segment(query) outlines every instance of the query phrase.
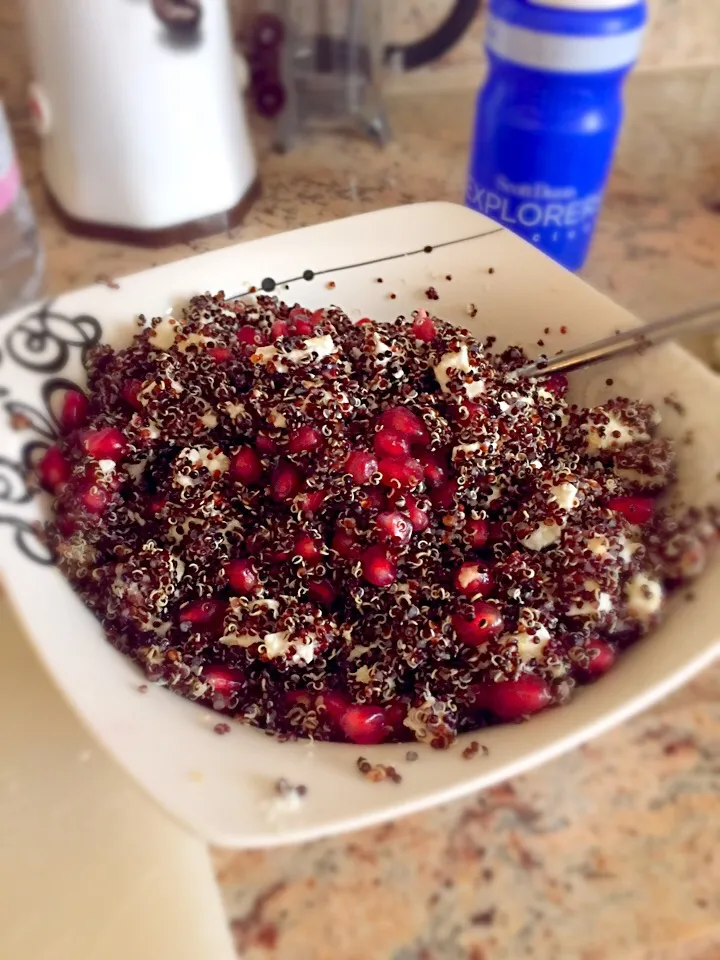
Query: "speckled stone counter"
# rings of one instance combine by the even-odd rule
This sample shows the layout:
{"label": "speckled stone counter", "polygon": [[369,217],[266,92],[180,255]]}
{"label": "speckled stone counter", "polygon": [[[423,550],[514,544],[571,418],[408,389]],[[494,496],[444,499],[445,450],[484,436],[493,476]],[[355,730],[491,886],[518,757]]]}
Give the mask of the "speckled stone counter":
{"label": "speckled stone counter", "polygon": [[[720,957],[720,667],[715,667],[659,707],[610,734],[540,770],[472,798],[369,831],[296,848],[239,855],[216,850],[215,863],[239,953],[248,960],[494,960],[530,957],[543,960],[715,960]],[[626,134],[586,276],[591,282],[647,319],[720,298],[720,218],[711,208],[720,195],[720,178],[712,151],[720,147],[711,132],[720,115],[720,82],[715,74],[698,72],[684,79],[646,77],[633,86]],[[22,156],[48,251],[48,292],[112,278],[192,253],[336,217],[418,200],[462,198],[472,100],[468,92],[392,101],[390,107],[396,139],[382,154],[368,144],[326,136],[281,157],[268,150],[266,130],[258,129],[263,193],[243,225],[227,235],[154,252],[68,237],[51,218],[40,188],[36,154],[29,132],[19,131]],[[673,124],[658,105],[663,95],[673,98],[679,112]],[[710,357],[711,342],[701,341],[696,347]]]}

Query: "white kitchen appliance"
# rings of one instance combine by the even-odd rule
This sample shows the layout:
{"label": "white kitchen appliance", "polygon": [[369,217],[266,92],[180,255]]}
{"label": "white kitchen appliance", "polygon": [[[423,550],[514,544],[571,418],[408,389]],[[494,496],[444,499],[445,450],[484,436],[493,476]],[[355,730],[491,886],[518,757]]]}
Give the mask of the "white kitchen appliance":
{"label": "white kitchen appliance", "polygon": [[219,231],[239,221],[256,188],[256,165],[237,81],[226,0],[51,0],[24,0],[34,79],[30,93],[31,109],[42,140],[42,166],[48,190],[67,226],[79,232],[156,245]]}

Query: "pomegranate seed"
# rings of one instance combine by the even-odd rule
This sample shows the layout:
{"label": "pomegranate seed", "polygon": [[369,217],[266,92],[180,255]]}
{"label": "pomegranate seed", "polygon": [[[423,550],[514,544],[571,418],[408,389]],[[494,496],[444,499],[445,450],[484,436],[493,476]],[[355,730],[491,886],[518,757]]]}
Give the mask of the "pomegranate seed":
{"label": "pomegranate seed", "polygon": [[379,461],[378,466],[382,481],[385,486],[399,488],[413,488],[422,482],[424,474],[423,468],[419,461],[410,457],[388,457]]}
{"label": "pomegranate seed", "polygon": [[564,397],[568,389],[568,378],[564,374],[556,373],[547,378],[541,385],[546,390],[552,393],[559,398]]}
{"label": "pomegranate seed", "polygon": [[298,705],[309,708],[314,699],[310,692],[306,690],[287,690],[282,693],[282,698],[288,712]]}
{"label": "pomegranate seed", "polygon": [[210,685],[214,694],[227,698],[231,697],[238,692],[243,683],[243,674],[239,670],[219,665],[210,665],[203,670],[203,677]]}
{"label": "pomegranate seed", "polygon": [[290,558],[292,554],[292,550],[270,550],[266,549],[264,553],[264,557],[266,561],[272,564],[279,564],[284,562]]}
{"label": "pomegranate seed", "polygon": [[451,480],[442,486],[430,491],[430,498],[433,505],[436,510],[448,511],[451,510],[454,504],[454,500],[458,487],[457,481]]}
{"label": "pomegranate seed", "polygon": [[142,406],[139,399],[139,394],[144,384],[139,380],[131,380],[124,384],[121,390],[121,395],[128,405],[136,409],[140,409]]}
{"label": "pomegranate seed", "polygon": [[620,513],[627,520],[632,524],[642,525],[650,521],[654,513],[655,503],[651,498],[626,496],[617,496],[609,499],[607,505],[610,510]]}
{"label": "pomegranate seed", "polygon": [[477,600],[473,605],[473,612],[472,619],[467,619],[462,615],[457,613],[452,616],[452,624],[460,640],[465,643],[475,646],[481,645],[495,637],[502,632],[504,624],[502,613],[496,605]]}
{"label": "pomegranate seed", "polygon": [[299,556],[308,563],[315,563],[320,559],[321,553],[319,546],[319,541],[314,538],[305,532],[301,532],[296,536],[294,544],[294,554]]}
{"label": "pomegranate seed", "polygon": [[149,509],[152,514],[157,514],[165,508],[168,502],[166,497],[157,495],[149,498],[148,501],[148,505]]}
{"label": "pomegranate seed", "polygon": [[387,704],[384,708],[387,721],[393,733],[396,738],[405,738],[409,733],[409,729],[403,725],[408,713],[408,703],[402,699],[398,698]]}
{"label": "pomegranate seed", "polygon": [[199,600],[191,602],[184,607],[180,612],[179,617],[180,622],[186,622],[199,625],[206,624],[216,619],[224,610],[224,605],[218,598],[210,598],[209,599]]}
{"label": "pomegranate seed", "polygon": [[262,345],[262,337],[259,331],[254,327],[247,325],[242,325],[237,332],[238,339],[242,342],[256,346],[258,345]]}
{"label": "pomegranate seed", "polygon": [[454,582],[457,589],[460,593],[470,598],[479,596],[484,597],[488,596],[492,590],[494,583],[491,572],[485,564],[474,562],[467,562],[462,564],[455,576]]}
{"label": "pomegranate seed", "polygon": [[90,457],[97,460],[110,460],[117,461],[122,458],[127,449],[127,443],[121,431],[114,427],[107,427],[96,430],[88,430],[83,437],[83,446]]}
{"label": "pomegranate seed", "polygon": [[310,581],[308,584],[308,592],[311,599],[325,607],[331,607],[335,600],[336,596],[335,590],[331,582],[326,579],[316,581]]}
{"label": "pomegranate seed", "polygon": [[289,328],[287,322],[280,320],[276,320],[271,324],[270,337],[270,341],[273,342],[280,338],[288,335]]}
{"label": "pomegranate seed", "polygon": [[539,711],[548,706],[552,699],[551,687],[541,678],[527,676],[519,679],[477,685],[475,689],[477,706],[489,710],[502,720],[511,721]]}
{"label": "pomegranate seed", "polygon": [[489,537],[489,526],[486,520],[482,519],[475,520],[471,519],[466,522],[464,530],[464,536],[466,541],[471,548],[478,550],[483,548],[487,542]]}
{"label": "pomegranate seed", "polygon": [[415,532],[420,532],[427,529],[430,521],[427,513],[418,507],[416,499],[411,494],[405,494],[406,508],[412,527]]}
{"label": "pomegranate seed", "polygon": [[463,425],[468,426],[487,416],[487,411],[484,406],[468,400],[463,400],[462,405],[458,408],[457,415],[458,421]]}
{"label": "pomegranate seed", "polygon": [[383,491],[375,487],[370,487],[365,491],[362,503],[363,508],[370,511],[380,511],[386,506],[386,499]]}
{"label": "pomegranate seed", "polygon": [[343,717],[350,706],[350,703],[344,694],[336,691],[328,690],[316,696],[316,707],[320,710],[325,710],[333,723],[340,724]]}
{"label": "pomegranate seed", "polygon": [[295,465],[285,460],[280,460],[274,468],[271,474],[270,481],[270,489],[272,498],[277,502],[289,501],[295,497],[299,490],[301,482],[301,474]]}
{"label": "pomegranate seed", "polygon": [[209,356],[218,363],[224,362],[230,359],[232,355],[232,351],[226,347],[212,347],[207,349],[207,352]]}
{"label": "pomegranate seed", "polygon": [[93,514],[99,514],[105,511],[111,500],[111,495],[110,491],[91,482],[81,486],[79,493],[79,498],[87,511]]}
{"label": "pomegranate seed", "polygon": [[424,469],[424,476],[427,483],[430,488],[435,489],[442,487],[447,483],[448,477],[448,471],[447,462],[444,456],[436,452],[428,452],[421,453],[418,458]]}
{"label": "pomegranate seed", "polygon": [[397,567],[384,548],[378,545],[374,545],[365,550],[362,556],[362,565],[363,575],[368,582],[379,587],[387,587],[397,579]]}
{"label": "pomegranate seed", "polygon": [[324,502],[327,496],[327,491],[323,490],[306,490],[301,496],[300,509],[305,512],[311,514],[317,512]]}
{"label": "pomegranate seed", "polygon": [[51,493],[57,492],[58,488],[69,479],[71,472],[71,465],[56,446],[50,446],[37,465],[37,471],[41,485]]}
{"label": "pomegranate seed", "polygon": [[252,447],[243,447],[234,454],[230,466],[230,473],[233,479],[244,485],[249,486],[259,484],[263,477],[263,467],[260,459],[255,451]]}
{"label": "pomegranate seed", "polygon": [[251,560],[247,559],[236,559],[229,561],[226,567],[226,574],[230,585],[233,590],[243,594],[252,594],[259,588],[259,581],[256,569]]}
{"label": "pomegranate seed", "polygon": [[424,309],[420,309],[412,324],[412,331],[414,336],[422,341],[429,342],[433,340],[437,334],[435,324]]}
{"label": "pomegranate seed", "polygon": [[59,419],[61,429],[64,433],[68,433],[84,425],[87,419],[88,405],[88,400],[84,393],[74,390],[68,390],[64,397],[62,408]]}
{"label": "pomegranate seed", "polygon": [[347,739],[357,744],[368,745],[379,744],[386,740],[392,731],[384,710],[380,707],[362,704],[349,707],[342,716],[340,720],[340,726]]}
{"label": "pomegranate seed", "polygon": [[369,318],[365,317],[358,320],[355,324],[355,326],[362,326],[373,325],[374,321]]}
{"label": "pomegranate seed", "polygon": [[376,519],[376,523],[382,536],[386,539],[396,544],[401,545],[407,544],[411,538],[413,530],[412,525],[408,519],[401,513],[396,511],[387,511],[379,514]]}
{"label": "pomegranate seed", "polygon": [[294,454],[316,451],[324,442],[322,434],[317,428],[310,426],[303,426],[298,429],[290,433],[288,440],[288,447],[290,452]]}
{"label": "pomegranate seed", "polygon": [[361,485],[367,483],[378,470],[378,462],[371,452],[357,450],[350,453],[345,463],[345,469],[350,475],[355,483]]}
{"label": "pomegranate seed", "polygon": [[331,544],[332,549],[340,556],[346,559],[358,560],[362,552],[360,547],[352,536],[342,529],[337,529],[334,534]]}
{"label": "pomegranate seed", "polygon": [[609,671],[616,661],[616,653],[614,648],[609,644],[599,639],[590,641],[586,648],[591,655],[591,659],[582,671],[587,679],[593,679],[598,677]]}
{"label": "pomegranate seed", "polygon": [[273,456],[277,451],[277,444],[271,437],[259,433],[255,439],[255,447],[260,454],[264,456]]}
{"label": "pomegranate seed", "polygon": [[376,454],[380,457],[403,457],[410,455],[410,442],[409,438],[403,435],[387,429],[382,429],[374,436],[374,447]]}
{"label": "pomegranate seed", "polygon": [[397,406],[386,409],[380,416],[377,422],[382,426],[408,437],[412,444],[424,446],[430,442],[430,435],[420,417],[406,407]]}

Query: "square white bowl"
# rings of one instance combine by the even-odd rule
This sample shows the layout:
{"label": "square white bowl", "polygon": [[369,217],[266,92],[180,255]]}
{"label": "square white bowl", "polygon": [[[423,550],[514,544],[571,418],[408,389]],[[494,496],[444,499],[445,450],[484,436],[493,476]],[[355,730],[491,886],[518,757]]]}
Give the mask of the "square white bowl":
{"label": "square white bowl", "polygon": [[[151,270],[121,280],[117,290],[98,285],[60,297],[52,304],[15,313],[0,321],[0,401],[7,415],[0,422],[0,561],[7,586],[37,651],[57,683],[98,739],[167,811],[212,843],[232,847],[259,847],[309,839],[367,825],[467,794],[526,770],[610,728],[678,687],[720,653],[717,620],[720,567],[715,563],[693,587],[694,601],[675,600],[662,627],[623,656],[616,669],[595,685],[580,690],[570,705],[544,713],[523,724],[491,728],[479,736],[490,752],[468,763],[460,756],[469,734],[447,752],[417,746],[419,761],[406,763],[407,744],[367,747],[339,744],[282,743],[237,723],[227,737],[212,733],[218,716],[159,687],[139,694],[140,671],[105,642],[102,630],[56,569],[40,562],[45,556],[31,526],[43,518],[48,505],[26,491],[22,465],[32,443],[47,443],[53,428],[46,401],[57,378],[83,383],[82,350],[99,338],[118,347],[130,341],[136,314],[164,315],[200,291],[239,293],[274,277],[279,297],[317,309],[335,302],[356,318],[367,315],[385,322],[422,305],[481,336],[496,334],[500,346],[518,342],[535,356],[539,337],[551,353],[635,324],[633,317],[512,234],[462,206],[430,202],[371,213],[239,245]],[[679,488],[686,500],[699,503],[720,499],[720,380],[679,348],[667,346],[630,361],[574,377],[572,398],[589,405],[619,394],[642,397],[661,408],[666,435],[693,440],[681,445]],[[368,783],[354,765],[359,755],[398,767],[403,782]],[[274,803],[273,786],[280,776],[309,787],[305,801],[293,812]],[[684,404],[684,417],[662,401],[670,392]],[[435,285],[440,300],[429,304],[424,293]]]}

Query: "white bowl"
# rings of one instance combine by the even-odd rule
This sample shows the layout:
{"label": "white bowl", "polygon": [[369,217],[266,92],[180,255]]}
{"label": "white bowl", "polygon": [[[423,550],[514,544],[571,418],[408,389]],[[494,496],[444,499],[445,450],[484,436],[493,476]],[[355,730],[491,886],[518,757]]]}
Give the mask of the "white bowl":
{"label": "white bowl", "polygon": [[[208,840],[224,846],[259,847],[313,838],[371,824],[475,791],[543,762],[622,721],[687,681],[719,652],[716,597],[720,594],[720,567],[714,565],[693,588],[694,600],[676,599],[662,627],[627,653],[613,672],[595,685],[580,690],[571,705],[537,716],[528,723],[494,728],[477,735],[490,754],[465,761],[461,754],[470,734],[447,752],[417,746],[418,762],[406,762],[407,744],[360,748],[341,744],[282,743],[236,723],[227,737],[212,732],[217,716],[158,687],[140,695],[137,668],[105,642],[100,627],[55,569],[37,561],[45,556],[31,529],[48,506],[25,490],[21,462],[29,442],[47,442],[52,428],[45,401],[58,377],[82,383],[81,349],[100,337],[116,346],[129,341],[136,313],[163,314],[199,291],[242,292],[272,276],[280,296],[316,308],[336,302],[352,315],[388,320],[422,305],[483,335],[497,334],[500,344],[521,343],[534,355],[541,337],[552,352],[636,323],[631,316],[522,241],[478,214],[452,204],[428,203],[367,214],[213,252],[125,278],[117,290],[96,286],[58,298],[52,305],[6,316],[1,325],[0,400],[16,425],[0,422],[2,485],[0,489],[0,559],[9,590],[36,649],[61,689],[101,742],[166,810]],[[697,503],[720,497],[720,380],[680,349],[668,346],[625,364],[578,376],[573,384],[574,399],[591,404],[622,393],[655,402],[664,414],[666,434],[682,437],[692,428],[693,443],[681,446],[680,487],[685,497]],[[367,783],[355,768],[359,754],[399,769],[403,782]],[[273,785],[280,776],[309,787],[305,801],[293,812],[274,803]],[[684,417],[662,402],[670,391],[684,403]],[[439,291],[439,302],[428,304],[424,292],[432,284]],[[314,280],[301,279],[305,270],[315,271]],[[470,317],[467,305],[475,303],[478,315]]]}

